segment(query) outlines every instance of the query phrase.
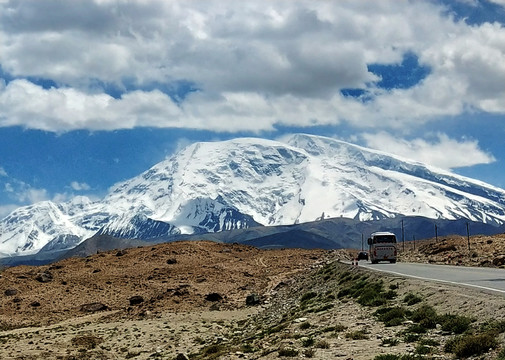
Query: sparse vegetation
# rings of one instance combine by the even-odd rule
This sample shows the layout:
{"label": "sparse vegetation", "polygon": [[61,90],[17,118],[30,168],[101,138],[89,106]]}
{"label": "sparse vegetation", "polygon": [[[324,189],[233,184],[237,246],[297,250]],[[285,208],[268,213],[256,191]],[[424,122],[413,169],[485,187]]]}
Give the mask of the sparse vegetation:
{"label": "sparse vegetation", "polygon": [[446,314],[438,317],[438,323],[440,323],[442,327],[442,330],[454,333],[455,334],[461,334],[468,330],[472,322],[471,318],[465,316]]}
{"label": "sparse vegetation", "polygon": [[355,331],[354,331],[346,333],[345,337],[348,339],[357,340],[362,340],[367,339],[369,338],[367,334],[364,330],[357,330]]}
{"label": "sparse vegetation", "polygon": [[405,308],[400,307],[396,306],[394,307],[384,307],[379,309],[374,312],[374,314],[378,319],[380,321],[384,322],[385,326],[396,326],[400,325],[404,322],[406,314]]}
{"label": "sparse vegetation", "polygon": [[381,341],[381,345],[384,346],[394,346],[398,345],[399,341],[399,339],[395,338],[383,338]]}
{"label": "sparse vegetation", "polygon": [[496,333],[491,331],[479,334],[475,334],[461,335],[449,340],[445,345],[444,351],[455,354],[458,358],[466,358],[475,355],[480,355],[486,353],[489,349],[496,348],[498,344]]}
{"label": "sparse vegetation", "polygon": [[299,352],[298,350],[291,348],[281,348],[280,350],[279,348],[278,355],[280,357],[294,357],[298,356]]}
{"label": "sparse vegetation", "polygon": [[416,304],[422,302],[422,298],[421,297],[417,295],[412,293],[407,293],[409,294],[406,294],[403,300],[408,306],[411,306]]}

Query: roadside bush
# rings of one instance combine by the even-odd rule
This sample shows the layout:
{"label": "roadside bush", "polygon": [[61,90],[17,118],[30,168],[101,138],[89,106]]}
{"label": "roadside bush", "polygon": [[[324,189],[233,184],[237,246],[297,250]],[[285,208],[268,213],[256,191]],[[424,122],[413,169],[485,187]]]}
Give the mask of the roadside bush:
{"label": "roadside bush", "polygon": [[498,333],[504,333],[505,331],[505,320],[501,320],[497,321],[498,320],[493,320],[483,324],[480,329],[484,332],[489,331],[494,331]]}
{"label": "roadside bush", "polygon": [[436,327],[437,321],[437,314],[434,308],[428,305],[421,305],[420,307],[412,312],[411,319],[426,329],[432,329]]}
{"label": "roadside bush", "polygon": [[401,325],[405,319],[405,309],[401,307],[384,307],[386,308],[381,308],[374,312],[374,314],[378,319],[380,321],[384,323],[387,327]]}
{"label": "roadside bush", "polygon": [[358,298],[357,302],[361,305],[368,306],[378,306],[383,305],[387,302],[385,296],[383,292],[383,286],[382,282],[375,282],[366,285],[368,286],[364,286],[363,290],[353,297],[357,297]]}
{"label": "roadside bush", "polygon": [[496,333],[492,332],[488,332],[474,335],[472,334],[459,336],[452,339],[447,342],[443,351],[455,354],[457,357],[462,358],[460,357],[466,358],[475,355],[480,355],[486,353],[489,349],[496,348],[498,344],[496,337]]}
{"label": "roadside bush", "polygon": [[412,293],[407,293],[409,294],[406,294],[403,300],[408,306],[414,305],[422,301],[422,298],[419,296]]}
{"label": "roadside bush", "polygon": [[473,320],[469,318],[464,316],[456,315],[446,314],[438,317],[438,322],[442,325],[442,330],[452,332],[456,334],[461,334],[468,330],[472,321]]}

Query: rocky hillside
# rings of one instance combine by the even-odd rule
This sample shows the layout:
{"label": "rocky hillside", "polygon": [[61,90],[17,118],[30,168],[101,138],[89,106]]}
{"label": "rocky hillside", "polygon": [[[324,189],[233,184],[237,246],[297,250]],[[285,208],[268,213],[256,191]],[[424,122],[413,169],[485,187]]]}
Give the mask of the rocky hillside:
{"label": "rocky hillside", "polygon": [[[490,236],[479,235],[468,238],[464,236],[447,236],[425,240],[415,243],[411,241],[405,243],[405,250],[400,252],[400,261],[458,265],[473,266],[498,267],[505,267],[505,234],[498,234]],[[403,244],[399,243],[399,247],[401,250]]]}
{"label": "rocky hillside", "polygon": [[[108,251],[83,258],[73,258],[43,267],[20,266],[3,270],[0,275],[0,358],[5,359],[273,359],[284,358],[349,359],[406,359],[467,357],[468,345],[476,342],[487,346],[478,359],[501,359],[504,326],[503,297],[481,294],[476,291],[393,276],[377,275],[360,267],[342,264],[339,260],[349,258],[348,252],[331,250],[261,250],[243,245],[206,242],[180,242],[123,250]],[[474,335],[457,335],[468,330]]]}

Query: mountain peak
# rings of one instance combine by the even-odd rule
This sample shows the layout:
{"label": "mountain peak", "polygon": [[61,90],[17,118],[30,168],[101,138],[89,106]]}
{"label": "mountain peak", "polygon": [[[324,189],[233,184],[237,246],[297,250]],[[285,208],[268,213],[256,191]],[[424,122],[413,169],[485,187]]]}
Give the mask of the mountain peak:
{"label": "mountain peak", "polygon": [[29,250],[34,251],[57,237],[90,236],[96,233],[130,236],[157,236],[183,233],[220,231],[258,225],[286,225],[333,217],[342,217],[367,220],[404,216],[423,216],[435,219],[463,219],[499,225],[505,223],[505,191],[484,183],[381,152],[326,137],[301,134],[295,134],[280,141],[251,138],[242,138],[218,142],[203,142],[193,144],[135,177],[116,185],[102,201],[92,202],[86,198],[76,198],[64,204],[42,203],[19,209],[0,222],[0,253],[22,253]]}

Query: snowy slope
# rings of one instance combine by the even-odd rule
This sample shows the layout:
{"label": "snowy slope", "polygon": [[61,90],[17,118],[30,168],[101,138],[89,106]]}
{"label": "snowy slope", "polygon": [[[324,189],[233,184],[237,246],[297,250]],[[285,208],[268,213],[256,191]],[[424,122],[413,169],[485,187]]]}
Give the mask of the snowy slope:
{"label": "snowy slope", "polygon": [[256,225],[281,225],[312,221],[319,218],[345,217],[363,220],[387,218],[403,215],[411,215],[445,219],[464,219],[502,225],[505,221],[505,191],[487,184],[411,161],[329,138],[296,134],[280,142],[254,138],[241,138],[222,142],[196,143],[138,176],[116,185],[104,199],[94,203],[81,196],[65,204],[40,203],[18,209],[0,222],[0,253],[9,254],[33,253],[54,240],[54,246],[60,249],[65,246],[65,239],[69,239],[69,247],[75,246],[76,236],[83,240],[97,233],[130,238],[134,237],[146,239],[177,234],[210,232],[244,228]]}

